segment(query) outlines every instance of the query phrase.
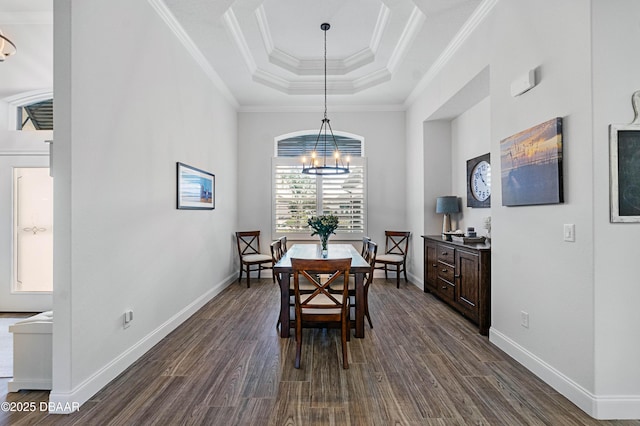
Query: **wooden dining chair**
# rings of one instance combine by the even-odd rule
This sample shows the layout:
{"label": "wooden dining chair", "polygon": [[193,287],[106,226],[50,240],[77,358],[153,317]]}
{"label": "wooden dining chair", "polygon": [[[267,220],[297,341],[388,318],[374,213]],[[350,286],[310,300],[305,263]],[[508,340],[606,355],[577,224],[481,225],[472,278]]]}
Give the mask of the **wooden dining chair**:
{"label": "wooden dining chair", "polygon": [[[260,231],[241,231],[236,233],[237,247],[240,260],[240,270],[238,282],[241,282],[243,271],[246,270],[247,276],[247,288],[250,288],[250,272],[253,270],[258,272],[258,278],[260,278],[261,270],[266,269],[272,269],[272,257],[268,254],[261,253],[260,248]],[[251,269],[253,266],[257,266],[257,269]]]}
{"label": "wooden dining chair", "polygon": [[[274,266],[283,257],[286,252],[282,247],[283,245],[283,238],[286,244],[286,235],[271,243],[270,248],[272,259],[272,265]],[[303,278],[302,277],[299,284],[300,292],[303,293],[313,293],[316,287]],[[289,286],[290,302],[290,306],[295,306],[293,283],[290,281]],[[274,273],[274,283],[277,279],[277,284],[281,286],[281,275]],[[280,325],[280,318],[278,317],[276,328]]]}
{"label": "wooden dining chair", "polygon": [[[281,259],[283,255],[282,246],[282,242],[279,238],[278,240],[274,241],[270,244],[270,250],[272,261],[272,270],[274,266],[275,268],[276,263]],[[273,276],[273,281],[275,284],[276,280],[276,275],[274,271]]]}
{"label": "wooden dining chair", "polygon": [[371,238],[367,236],[364,236],[362,239],[362,247],[360,255],[364,257],[367,250],[368,245],[367,244],[370,240],[371,242]]}
{"label": "wooden dining chair", "polygon": [[288,249],[287,244],[287,236],[282,236],[278,239],[281,241],[281,246],[282,252],[283,254],[287,252]]}
{"label": "wooden dining chair", "polygon": [[[368,292],[373,279],[378,246],[374,241],[368,240],[362,255],[365,260],[370,264],[370,271],[365,275],[364,282],[364,303],[365,315],[371,328],[373,328],[368,305]],[[355,276],[350,275],[348,290],[351,306],[355,306]],[[340,282],[331,286],[331,291],[334,293],[342,293],[342,283]]]}
{"label": "wooden dining chair", "polygon": [[385,231],[385,253],[377,256],[376,264],[381,264],[381,266],[376,266],[376,269],[384,269],[385,273],[385,278],[388,278],[388,266],[396,266],[396,276],[397,288],[399,288],[400,280],[400,272],[404,272],[405,282],[408,282],[406,268],[406,258],[408,253],[410,232],[400,231]]}
{"label": "wooden dining chair", "polygon": [[[350,306],[348,292],[348,283],[351,258],[339,259],[300,259],[292,258],[292,263],[295,303],[295,325],[296,349],[295,368],[300,368],[302,344],[302,327],[305,322],[329,324],[334,323],[340,325],[343,363],[343,368],[348,369],[347,341],[350,331],[349,312]],[[300,282],[303,277],[316,288],[314,292],[305,294],[300,291]],[[343,290],[341,294],[333,294],[329,291],[331,285],[341,280],[343,284]],[[323,282],[319,279],[317,275],[330,275],[329,279]]]}

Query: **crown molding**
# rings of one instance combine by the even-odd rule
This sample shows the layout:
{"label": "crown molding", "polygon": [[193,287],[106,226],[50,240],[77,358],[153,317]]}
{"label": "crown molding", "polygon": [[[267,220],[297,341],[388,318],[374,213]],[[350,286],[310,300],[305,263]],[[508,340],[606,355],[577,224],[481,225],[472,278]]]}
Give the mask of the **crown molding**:
{"label": "crown molding", "polygon": [[288,92],[290,85],[289,81],[278,76],[274,74],[263,70],[258,68],[252,75],[252,80],[256,82],[280,91],[285,93],[289,93]]}
{"label": "crown molding", "polygon": [[425,15],[420,10],[418,7],[414,7],[409,19],[387,64],[389,71],[393,74],[411,46],[426,19]]}
{"label": "crown molding", "polygon": [[392,74],[387,68],[383,68],[373,72],[354,80],[354,93],[358,92],[363,90],[377,85],[390,80],[392,76]]}
{"label": "crown molding", "polygon": [[227,29],[231,35],[250,73],[255,73],[257,69],[257,66],[243,33],[232,8],[229,8],[223,15],[223,20]]}
{"label": "crown molding", "polygon": [[370,48],[374,55],[375,55],[379,47],[384,32],[388,24],[391,12],[389,8],[385,4],[381,4],[381,6],[376,23],[374,29],[370,43]]}
{"label": "crown molding", "polygon": [[[274,106],[268,105],[247,105],[239,107],[238,112],[251,113],[316,113],[321,115],[322,111],[321,107],[317,106],[301,105],[297,106],[287,105]],[[407,110],[403,104],[391,104],[389,105],[332,105],[329,113],[344,112],[403,112]]]}
{"label": "crown molding", "polygon": [[458,32],[411,92],[405,101],[407,107],[415,101],[419,95],[433,80],[449,61],[454,54],[458,51],[460,47],[475,30],[486,18],[490,12],[499,0],[484,0],[473,13]]}
{"label": "crown molding", "polygon": [[348,73],[357,69],[363,66],[373,62],[375,59],[375,52],[371,47],[365,48],[344,59],[342,62],[344,67],[344,74]]}
{"label": "crown molding", "polygon": [[[308,95],[321,94],[324,89],[324,82],[319,80],[303,80],[291,81],[259,68],[252,75],[253,81],[257,82],[290,95]],[[335,95],[351,95],[366,89],[390,80],[392,75],[387,68],[382,68],[356,79],[335,79],[329,80],[327,84],[330,94]]]}
{"label": "crown molding", "polygon": [[262,3],[255,11],[256,18],[261,36],[262,37],[265,49],[268,55],[271,55],[271,53],[275,48],[271,34],[270,28],[268,24],[268,20]]}
{"label": "crown molding", "polygon": [[[288,94],[295,95],[315,95],[323,93],[324,89],[324,82],[319,80],[313,81],[296,81],[290,82],[289,87]],[[357,91],[352,80],[348,79],[337,80],[337,79],[327,81],[327,90],[330,95],[351,95],[357,92]]]}
{"label": "crown molding", "polygon": [[150,5],[156,12],[181,43],[185,49],[192,57],[204,72],[217,89],[221,92],[222,96],[236,109],[240,106],[238,102],[224,82],[176,19],[163,1],[164,0],[147,0]]}

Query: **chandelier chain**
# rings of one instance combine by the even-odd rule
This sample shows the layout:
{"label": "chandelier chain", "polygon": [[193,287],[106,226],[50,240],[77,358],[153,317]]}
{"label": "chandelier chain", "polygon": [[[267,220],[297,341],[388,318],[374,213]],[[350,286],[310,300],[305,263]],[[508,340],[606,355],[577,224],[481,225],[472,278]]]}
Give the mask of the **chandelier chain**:
{"label": "chandelier chain", "polygon": [[327,40],[327,30],[324,30],[324,108],[324,117],[326,120],[327,116]]}
{"label": "chandelier chain", "polygon": [[[327,97],[327,31],[330,27],[330,23],[324,23],[320,26],[324,33],[324,117],[312,152],[311,159],[308,166],[306,164],[306,159],[303,157],[303,165],[302,174],[322,175],[333,174],[347,174],[350,172],[349,167],[349,157],[347,157],[346,168],[340,155],[339,148],[328,118]],[[327,165],[328,151],[328,140],[329,134],[335,150],[335,166],[331,165]],[[319,165],[316,157],[318,145],[322,140],[322,165]]]}

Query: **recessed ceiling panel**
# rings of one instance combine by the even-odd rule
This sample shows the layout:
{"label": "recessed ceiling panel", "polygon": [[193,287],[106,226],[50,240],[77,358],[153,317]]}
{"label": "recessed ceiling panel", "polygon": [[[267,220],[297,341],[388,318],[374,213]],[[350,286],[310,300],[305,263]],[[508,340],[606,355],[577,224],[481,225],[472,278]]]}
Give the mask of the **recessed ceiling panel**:
{"label": "recessed ceiling panel", "polygon": [[330,23],[331,27],[327,34],[328,58],[344,58],[370,47],[372,37],[382,2],[374,0],[339,0],[317,1],[312,2],[296,0],[265,0],[263,5],[272,35],[273,43],[276,48],[300,59],[323,58],[323,32],[319,26],[324,22]]}

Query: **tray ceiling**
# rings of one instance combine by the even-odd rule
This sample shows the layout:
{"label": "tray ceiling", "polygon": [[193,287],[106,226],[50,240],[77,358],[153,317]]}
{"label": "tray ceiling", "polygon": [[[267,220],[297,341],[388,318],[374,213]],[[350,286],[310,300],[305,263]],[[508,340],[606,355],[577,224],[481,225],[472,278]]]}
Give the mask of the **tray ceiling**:
{"label": "tray ceiling", "polygon": [[332,25],[327,34],[327,66],[329,103],[348,105],[398,105],[402,103],[478,6],[481,0],[305,0],[164,0],[165,4],[177,21],[224,82],[241,106],[277,106],[316,105],[324,87],[324,35],[319,25],[325,21]]}
{"label": "tray ceiling", "polygon": [[[323,34],[320,23],[329,22],[332,28],[327,32],[328,81],[329,109],[335,106],[378,107],[401,106],[479,6],[483,0],[154,0],[147,0],[175,30],[180,33],[197,52],[198,59],[205,68],[209,67],[241,108],[307,107],[321,109],[324,83]],[[0,98],[35,89],[50,88],[52,84],[52,0],[3,0],[0,4],[0,28],[18,40],[19,55],[15,55],[0,68],[3,83],[0,87]]]}

